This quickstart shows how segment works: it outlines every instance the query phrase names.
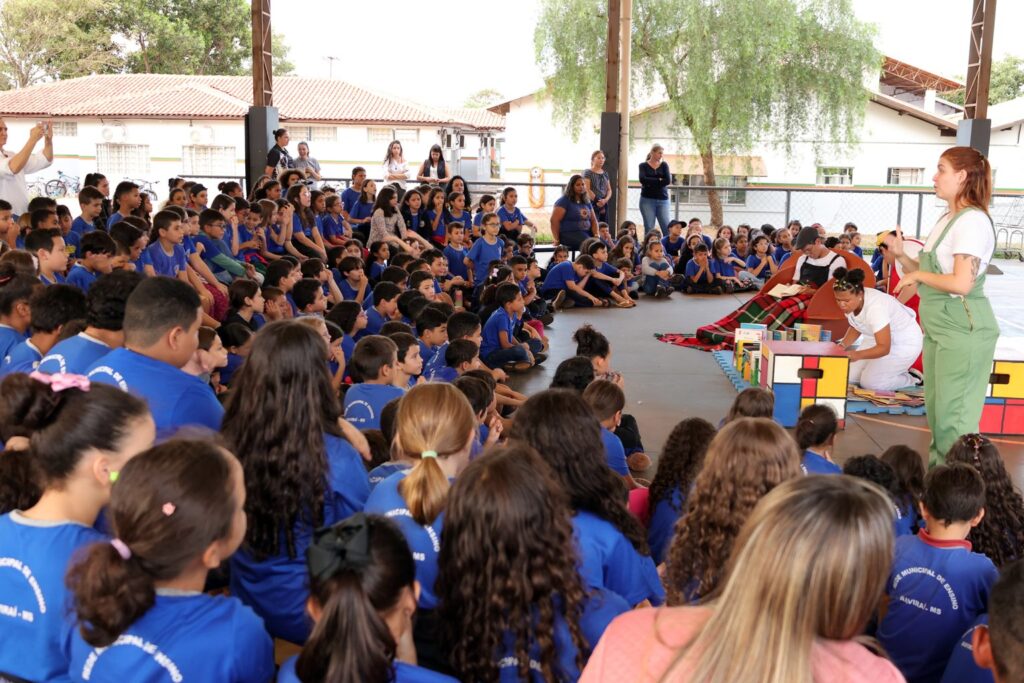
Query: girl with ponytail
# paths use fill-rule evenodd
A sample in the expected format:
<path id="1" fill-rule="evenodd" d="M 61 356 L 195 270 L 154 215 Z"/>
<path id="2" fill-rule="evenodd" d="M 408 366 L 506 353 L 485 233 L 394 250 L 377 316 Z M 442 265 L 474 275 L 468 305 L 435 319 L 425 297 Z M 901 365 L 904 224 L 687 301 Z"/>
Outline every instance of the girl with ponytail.
<path id="1" fill-rule="evenodd" d="M 342 522 L 317 531 L 314 542 L 307 552 L 310 592 L 308 611 L 316 624 L 301 654 L 284 662 L 277 678 L 278 683 L 454 683 L 454 679 L 402 661 L 403 656 L 416 656 L 409 646 L 419 587 L 413 556 L 401 531 L 385 517 L 359 513 Z"/>
<path id="2" fill-rule="evenodd" d="M 115 387 L 91 383 L 80 375 L 16 374 L 6 376 L 0 386 L 0 431 L 7 448 L 0 456 L 0 521 L 0 605 L 0 680 L 7 676 L 34 681 L 51 680 L 66 673 L 69 662 L 61 644 L 67 594 L 64 585 L 65 570 L 79 548 L 104 537 L 93 528 L 102 509 L 110 501 L 111 487 L 128 460 L 152 444 L 156 427 L 144 402 Z"/>
<path id="3" fill-rule="evenodd" d="M 411 468 L 394 474 L 377 484 L 366 501 L 365 512 L 384 515 L 396 522 L 411 547 L 416 564 L 416 576 L 422 589 L 418 602 L 421 613 L 417 619 L 415 636 L 421 663 L 442 667 L 448 657 L 434 649 L 436 641 L 436 621 L 433 612 L 438 605 L 436 582 L 442 525 L 441 513 L 446 503 L 451 481 L 466 465 L 477 434 L 477 421 L 468 399 L 453 385 L 445 383 L 428 383 L 413 387 L 399 402 L 392 458 L 413 463 Z"/>
<path id="4" fill-rule="evenodd" d="M 215 569 L 237 549 L 246 533 L 245 490 L 241 465 L 230 453 L 207 441 L 172 440 L 144 452 L 124 467 L 113 490 L 108 513 L 115 538 L 93 544 L 67 574 L 67 584 L 72 594 L 77 630 L 70 636 L 68 677 L 72 681 L 189 680 L 232 682 L 269 681 L 274 672 L 273 645 L 260 619 L 236 598 L 206 595 L 203 591 L 208 571 Z"/>

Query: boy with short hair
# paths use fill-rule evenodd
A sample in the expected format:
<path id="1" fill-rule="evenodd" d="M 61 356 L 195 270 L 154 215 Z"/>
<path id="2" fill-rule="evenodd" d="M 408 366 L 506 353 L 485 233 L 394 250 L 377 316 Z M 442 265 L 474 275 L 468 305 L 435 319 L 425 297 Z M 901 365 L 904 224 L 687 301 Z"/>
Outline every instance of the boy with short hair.
<path id="1" fill-rule="evenodd" d="M 84 186 L 77 196 L 80 209 L 80 215 L 72 223 L 71 230 L 81 237 L 96 230 L 94 221 L 102 214 L 104 197 L 99 190 L 91 186 Z"/>
<path id="2" fill-rule="evenodd" d="M 369 335 L 359 340 L 354 348 L 351 361 L 352 378 L 362 380 L 347 391 L 344 398 L 344 418 L 359 429 L 380 429 L 380 412 L 388 402 L 403 395 L 404 389 L 394 386 L 393 382 L 397 373 L 397 345 L 389 338 L 378 335 Z"/>
<path id="3" fill-rule="evenodd" d="M 465 263 L 469 250 L 464 244 L 465 234 L 465 228 L 460 224 L 448 226 L 446 234 L 447 244 L 443 250 L 443 254 L 448 264 L 448 272 L 454 277 L 462 278 L 462 285 L 468 285 L 469 271 Z"/>
<path id="4" fill-rule="evenodd" d="M 424 366 L 429 364 L 440 347 L 447 342 L 447 319 L 443 313 L 427 306 L 416 319 L 416 330 L 419 337 L 418 344 L 420 348 L 420 356 L 423 360 Z"/>
<path id="5" fill-rule="evenodd" d="M 65 282 L 64 275 L 69 259 L 63 238 L 58 228 L 44 228 L 31 232 L 26 238 L 26 250 L 37 258 L 40 281 L 45 285 L 61 284 Z"/>
<path id="6" fill-rule="evenodd" d="M 12 348 L 27 339 L 31 318 L 30 300 L 36 289 L 43 287 L 38 279 L 27 275 L 15 275 L 0 288 L 0 362 L 7 356 Z"/>
<path id="7" fill-rule="evenodd" d="M 364 270 L 364 265 L 361 259 L 347 255 L 339 261 L 338 269 L 342 277 L 338 283 L 343 300 L 351 300 L 360 303 L 365 309 L 372 305 L 372 292 L 369 287 L 369 281 Z"/>
<path id="8" fill-rule="evenodd" d="M 122 181 L 116 186 L 113 198 L 113 203 L 116 208 L 115 212 L 111 214 L 107 221 L 107 228 L 109 232 L 111 227 L 133 213 L 141 204 L 141 198 L 138 185 L 129 181 Z"/>
<path id="9" fill-rule="evenodd" d="M 954 647 L 961 635 L 987 608 L 990 590 L 997 577 L 997 570 L 988 557 L 972 551 L 967 536 L 984 516 L 985 484 L 976 469 L 963 463 L 935 467 L 925 478 L 925 493 L 919 507 L 927 528 L 916 535 L 899 536 L 896 540 L 894 559 L 886 590 L 889 597 L 888 609 L 878 626 L 877 637 L 892 660 L 908 680 L 938 682 Z"/>
<path id="10" fill-rule="evenodd" d="M 446 340 L 435 348 L 431 359 L 425 363 L 424 375 L 430 380 L 434 380 L 434 374 L 447 366 L 445 353 L 451 342 L 458 339 L 469 338 L 479 345 L 482 340 L 482 326 L 480 318 L 474 313 L 467 311 L 459 311 L 449 317 L 446 324 Z"/>
<path id="11" fill-rule="evenodd" d="M 123 323 L 126 304 L 130 295 L 143 279 L 143 275 L 130 271 L 120 271 L 100 276 L 85 297 L 85 329 L 78 334 L 58 342 L 42 359 L 38 367 L 38 371 L 50 374 L 85 374 L 96 360 L 124 344 Z M 106 234 L 98 231 L 87 233 L 86 238 Z"/>
<path id="12" fill-rule="evenodd" d="M 528 259 L 533 257 L 533 252 L 535 241 L 532 235 L 528 234 L 520 234 L 516 241 L 517 243 L 517 254 Z"/>
<path id="13" fill-rule="evenodd" d="M 17 222 L 13 219 L 13 206 L 7 201 L 0 198 L 0 241 L 5 242 L 7 247 L 14 249 L 19 235 L 20 229 Z M 0 251 L 3 251 L 3 245 L 0 245 Z"/>
<path id="14" fill-rule="evenodd" d="M 550 267 L 543 283 L 541 295 L 547 300 L 552 301 L 552 307 L 556 312 L 562 308 L 602 306 L 602 301 L 584 290 L 595 267 L 595 263 L 592 257 L 582 253 L 575 262 L 565 261 Z"/>
<path id="15" fill-rule="evenodd" d="M 396 344 L 397 350 L 396 354 L 397 364 L 392 382 L 393 386 L 408 389 L 415 385 L 422 373 L 423 367 L 423 361 L 420 354 L 418 341 L 414 335 L 404 332 L 397 332 L 389 335 L 390 339 Z"/>
<path id="16" fill-rule="evenodd" d="M 225 230 L 225 219 L 219 211 L 205 208 L 200 214 L 199 221 L 201 232 L 196 241 L 205 247 L 201 257 L 217 280 L 227 285 L 236 277 L 249 277 L 257 280 L 255 268 L 249 263 L 241 263 L 232 256 L 229 246 L 224 240 Z"/>
<path id="17" fill-rule="evenodd" d="M 123 325 L 125 347 L 115 349 L 98 360 L 88 369 L 89 380 L 115 385 L 146 400 L 156 423 L 157 440 L 168 440 L 180 427 L 197 426 L 219 431 L 223 410 L 211 387 L 200 379 L 181 371 L 198 349 L 198 332 L 202 319 L 202 311 L 198 294 L 186 283 L 172 278 L 158 276 L 147 278 L 137 286 L 127 300 Z"/>
<path id="18" fill-rule="evenodd" d="M 32 334 L 29 338 L 11 348 L 0 367 L 0 376 L 18 372 L 28 373 L 35 370 L 43 358 L 56 344 L 60 338 L 63 327 L 71 321 L 85 317 L 85 295 L 79 290 L 68 285 L 58 284 L 35 291 L 30 301 Z"/>
<path id="19" fill-rule="evenodd" d="M 693 257 L 685 266 L 685 283 L 682 291 L 688 294 L 723 294 L 723 287 L 718 283 L 710 257 L 710 252 L 706 245 L 700 243 L 693 248 Z"/>
<path id="20" fill-rule="evenodd" d="M 517 284 L 506 282 L 498 286 L 495 291 L 494 300 L 499 308 L 494 311 L 483 328 L 483 341 L 480 348 L 480 355 L 484 363 L 490 368 L 505 367 L 504 369 L 525 370 L 546 359 L 543 353 L 543 345 L 539 340 L 532 338 L 525 342 L 519 342 L 514 334 L 525 307 L 522 294 Z"/>
<path id="21" fill-rule="evenodd" d="M 992 589 L 989 601 L 989 612 L 987 625 L 974 630 L 973 641 L 974 658 L 978 665 L 993 671 L 995 683 L 1007 683 L 1024 680 L 1024 560 L 1017 560 L 1004 569 L 1000 577 Z"/>
<path id="22" fill-rule="evenodd" d="M 467 372 L 481 367 L 478 344 L 468 339 L 458 339 L 449 343 L 445 351 L 445 366 L 438 369 L 431 378 L 431 381 L 450 382 Z"/>
<path id="23" fill-rule="evenodd" d="M 429 302 L 419 291 L 412 289 L 408 289 L 400 294 L 397 300 L 397 304 L 398 314 L 397 318 L 412 328 L 415 320 Z"/>
<path id="24" fill-rule="evenodd" d="M 610 468 L 624 479 L 628 489 L 635 489 L 637 485 L 630 472 L 623 444 L 614 432 L 620 424 L 625 404 L 625 396 L 623 390 L 614 382 L 603 379 L 597 379 L 587 386 L 582 397 L 594 413 L 601 425 L 601 435 L 605 450 L 606 459 Z"/>
<path id="25" fill-rule="evenodd" d="M 56 210 L 48 208 L 39 208 L 30 212 L 30 232 L 47 229 L 59 229 L 60 225 Z"/>
<path id="26" fill-rule="evenodd" d="M 683 225 L 681 221 L 672 220 L 667 227 L 668 234 L 661 240 L 666 255 L 674 265 L 678 260 L 681 252 L 687 241 L 682 236 Z"/>
<path id="27" fill-rule="evenodd" d="M 362 188 L 366 178 L 366 169 L 360 166 L 357 166 L 352 169 L 350 186 L 343 191 L 341 195 L 342 207 L 341 214 L 346 223 L 351 223 L 351 218 L 350 214 L 356 203 L 358 203 Z"/>
<path id="28" fill-rule="evenodd" d="M 464 394 L 472 407 L 478 423 L 477 435 L 471 448 L 470 459 L 477 457 L 485 447 L 492 445 L 497 442 L 502 432 L 501 421 L 496 412 L 496 396 L 494 390 L 494 380 L 484 373 L 480 374 L 480 371 L 468 371 L 453 380 L 452 384 Z"/>
<path id="29" fill-rule="evenodd" d="M 374 304 L 367 311 L 367 327 L 357 334 L 357 341 L 364 337 L 379 334 L 382 325 L 389 320 L 398 318 L 398 299 L 402 292 L 398 286 L 390 282 L 382 281 L 375 286 L 373 292 Z"/>
<path id="30" fill-rule="evenodd" d="M 619 307 L 628 308 L 635 305 L 630 296 L 626 284 L 627 278 L 625 274 L 608 262 L 609 247 L 599 240 L 588 240 L 586 251 L 594 260 L 595 266 L 586 288 L 588 292 L 601 299 L 611 298 Z"/>
<path id="31" fill-rule="evenodd" d="M 274 286 L 267 286 L 262 288 L 261 292 L 264 300 L 264 308 L 263 317 L 266 322 L 291 318 L 291 308 L 284 291 L 278 287 Z"/>
<path id="32" fill-rule="evenodd" d="M 327 307 L 327 300 L 323 292 L 322 286 L 318 280 L 311 278 L 303 278 L 294 285 L 292 291 L 292 297 L 300 316 L 313 316 L 322 317 Z"/>
<path id="33" fill-rule="evenodd" d="M 116 245 L 109 235 L 105 232 L 93 230 L 80 238 L 79 257 L 75 264 L 70 270 L 66 279 L 66 283 L 77 287 L 86 293 L 99 276 L 112 272 L 112 258 L 116 252 Z"/>

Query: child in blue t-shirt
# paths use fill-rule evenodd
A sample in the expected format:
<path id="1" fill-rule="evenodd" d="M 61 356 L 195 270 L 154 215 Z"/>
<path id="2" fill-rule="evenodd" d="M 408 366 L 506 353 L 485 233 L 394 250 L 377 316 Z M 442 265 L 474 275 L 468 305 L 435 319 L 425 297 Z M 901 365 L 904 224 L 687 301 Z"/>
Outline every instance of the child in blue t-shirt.
<path id="1" fill-rule="evenodd" d="M 105 198 L 99 190 L 91 186 L 84 186 L 78 195 L 78 201 L 80 208 L 80 215 L 72 223 L 71 230 L 81 238 L 95 230 L 95 222 L 103 212 L 103 202 Z"/>
<path id="2" fill-rule="evenodd" d="M 380 429 L 380 410 L 390 401 L 403 395 L 404 389 L 393 385 L 394 379 L 397 369 L 397 347 L 391 339 L 375 334 L 371 334 L 360 339 L 355 345 L 351 362 L 353 376 L 359 383 L 353 385 L 344 396 L 344 414 L 346 419 L 359 429 Z"/>
<path id="3" fill-rule="evenodd" d="M 398 299 L 403 291 L 395 284 L 387 281 L 378 283 L 374 288 L 372 293 L 373 303 L 369 308 L 365 309 L 367 314 L 367 323 L 364 329 L 355 336 L 357 341 L 365 336 L 379 334 L 382 326 L 388 321 L 396 318 L 398 314 Z"/>
<path id="4" fill-rule="evenodd" d="M 94 230 L 81 238 L 79 246 L 79 257 L 71 268 L 66 279 L 66 284 L 72 285 L 87 293 L 92 285 L 100 275 L 112 272 L 112 260 L 116 253 L 116 245 L 107 233 Z"/>
<path id="5" fill-rule="evenodd" d="M 770 245 L 769 237 L 759 233 L 753 240 L 751 247 L 751 253 L 747 258 L 746 263 L 747 271 L 754 277 L 764 282 L 777 272 L 778 268 L 773 256 L 769 253 Z"/>
<path id="6" fill-rule="evenodd" d="M 344 300 L 355 301 L 361 305 L 368 304 L 367 308 L 372 305 L 372 289 L 365 273 L 363 263 L 358 257 L 343 257 L 339 263 L 338 270 L 342 279 L 337 283 Z"/>
<path id="7" fill-rule="evenodd" d="M 455 683 L 455 679 L 400 660 L 393 644 L 406 641 L 413 633 L 413 619 L 416 609 L 416 565 L 408 543 L 394 522 L 382 516 L 358 513 L 343 521 L 318 531 L 307 560 L 310 591 L 309 614 L 316 624 L 300 655 L 284 661 L 277 678 L 278 683 L 295 683 L 312 680 L 328 680 L 328 672 L 344 680 L 359 680 L 373 663 L 386 667 L 395 683 Z M 373 628 L 363 631 L 355 627 L 356 623 L 371 624 Z M 358 613 L 343 610 L 342 605 L 354 605 Z M 357 642 L 358 656 L 353 658 L 351 649 Z"/>
<path id="8" fill-rule="evenodd" d="M 683 222 L 676 220 L 672 220 L 667 227 L 668 234 L 661 239 L 665 255 L 669 260 L 673 264 L 677 263 L 682 250 L 686 244 L 686 240 L 682 238 Z"/>
<path id="9" fill-rule="evenodd" d="M 722 294 L 725 290 L 718 280 L 715 266 L 710 257 L 710 251 L 704 243 L 697 243 L 693 249 L 693 258 L 686 264 L 684 273 L 685 277 L 684 292 L 688 294 Z"/>
<path id="10" fill-rule="evenodd" d="M 646 294 L 660 298 L 669 296 L 679 278 L 673 279 L 672 265 L 669 259 L 665 257 L 665 247 L 659 240 L 652 240 L 648 242 L 645 254 L 641 262 L 641 273 L 643 277 L 642 288 Z"/>
<path id="11" fill-rule="evenodd" d="M 202 320 L 199 297 L 191 287 L 182 281 L 164 277 L 147 278 L 137 286 L 128 299 L 125 311 L 124 348 L 116 348 L 92 364 L 87 372 L 91 381 L 115 385 L 145 399 L 153 412 L 159 441 L 167 440 L 181 427 L 204 427 L 213 431 L 219 431 L 223 409 L 209 385 L 182 370 L 196 351 L 198 340 L 197 334 Z"/>
<path id="12" fill-rule="evenodd" d="M 488 367 L 495 368 L 510 364 L 517 370 L 527 369 L 545 360 L 543 342 L 531 336 L 526 342 L 520 342 L 515 334 L 525 307 L 524 299 L 518 285 L 510 282 L 504 282 L 495 289 L 494 301 L 499 308 L 493 312 L 483 327 L 482 343 L 479 356 Z"/>
<path id="13" fill-rule="evenodd" d="M 518 241 L 522 234 L 523 228 L 528 228 L 532 233 L 536 233 L 536 227 L 523 213 L 517 206 L 517 190 L 512 187 L 505 187 L 500 196 L 501 206 L 496 210 L 501 226 L 501 235 L 513 241 Z"/>
<path id="14" fill-rule="evenodd" d="M 804 474 L 842 474 L 841 468 L 832 461 L 831 456 L 839 426 L 835 412 L 830 406 L 819 404 L 807 406 L 800 414 L 795 430 L 795 437 L 802 454 L 801 469 Z"/>
<path id="15" fill-rule="evenodd" d="M 185 251 L 182 245 L 185 235 L 185 230 L 178 215 L 170 211 L 160 211 L 153 218 L 153 226 L 150 245 L 146 250 L 149 255 L 156 274 L 168 277 L 176 278 L 188 283 L 187 258 Z"/>
<path id="16" fill-rule="evenodd" d="M 895 664 L 909 681 L 938 682 L 962 633 L 988 608 L 989 593 L 998 575 L 996 568 L 986 556 L 971 551 L 971 543 L 965 540 L 971 529 L 978 525 L 984 515 L 985 485 L 980 474 L 969 465 L 956 463 L 935 467 L 926 477 L 924 498 L 920 506 L 926 528 L 917 534 L 897 537 L 892 569 L 887 582 L 888 607 L 878 626 L 877 638 Z"/>
<path id="17" fill-rule="evenodd" d="M 625 404 L 625 396 L 621 387 L 614 382 L 604 379 L 597 379 L 589 384 L 583 394 L 583 398 L 593 411 L 601 425 L 601 436 L 607 461 L 610 468 L 624 479 L 627 489 L 631 490 L 638 487 L 630 472 L 622 442 L 614 432 L 620 424 Z"/>
<path id="18" fill-rule="evenodd" d="M 446 352 L 451 342 L 458 340 L 470 340 L 477 349 L 482 341 L 482 327 L 480 319 L 476 314 L 468 311 L 458 311 L 448 318 L 446 326 L 446 340 L 437 346 L 430 360 L 425 362 L 423 375 L 432 381 L 438 378 L 436 374 L 442 370 L 446 371 L 450 369 L 446 359 Z"/>
<path id="19" fill-rule="evenodd" d="M 328 195 L 325 200 L 325 213 L 322 218 L 322 236 L 325 242 L 332 246 L 344 246 L 349 237 L 351 231 L 347 231 L 345 221 L 342 215 L 343 204 L 340 195 Z"/>
<path id="20" fill-rule="evenodd" d="M 9 353 L 10 349 L 28 338 L 31 318 L 30 300 L 35 290 L 43 287 L 37 278 L 27 275 L 14 275 L 0 287 L 0 363 Z"/>
<path id="21" fill-rule="evenodd" d="M 477 292 L 481 291 L 489 276 L 489 265 L 495 261 L 501 261 L 505 242 L 499 238 L 499 222 L 496 214 L 485 214 L 482 220 L 483 233 L 480 239 L 475 241 L 463 261 L 469 272 L 467 281 L 474 286 Z"/>
<path id="22" fill-rule="evenodd" d="M 3 635 L 0 651 L 0 671 L 23 680 L 40 681 L 60 680 L 67 674 L 69 653 L 64 648 L 69 627 L 65 619 L 69 605 L 65 575 L 73 557 L 86 545 L 104 538 L 94 527 L 102 509 L 108 505 L 112 486 L 129 460 L 152 444 L 155 425 L 144 402 L 114 387 L 91 386 L 83 376 L 64 376 L 56 384 L 48 377 L 19 374 L 5 378 L 0 387 L 0 407 L 7 430 L 32 438 L 32 454 L 9 447 L 0 460 L 0 508 L 11 512 L 0 517 L 0 553 L 6 567 L 0 574 L 0 631 Z M 40 489 L 34 472 L 46 473 L 46 481 Z"/>
<path id="23" fill-rule="evenodd" d="M 0 364 L 0 376 L 21 372 L 27 373 L 36 370 L 45 355 L 57 344 L 64 326 L 73 320 L 83 319 L 86 315 L 86 297 L 80 290 L 69 285 L 61 284 L 42 288 L 33 295 L 29 302 L 31 313 L 31 336 L 11 348 Z"/>
<path id="24" fill-rule="evenodd" d="M 94 543 L 69 573 L 68 584 L 72 587 L 76 629 L 69 636 L 69 676 L 72 681 L 105 680 L 155 680 L 174 671 L 181 680 L 214 680 L 241 683 L 269 679 L 274 673 L 273 644 L 258 616 L 235 597 L 213 596 L 203 593 L 207 574 L 235 552 L 246 535 L 245 488 L 242 466 L 231 453 L 207 441 L 174 440 L 145 452 L 124 465 L 112 494 L 108 517 L 115 539 Z"/>
<path id="25" fill-rule="evenodd" d="M 863 478 L 876 484 L 889 495 L 892 500 L 892 506 L 894 518 L 894 535 L 899 536 L 915 533 L 915 516 L 904 509 L 896 497 L 896 478 L 892 467 L 874 455 L 865 455 L 851 457 L 843 463 L 842 474 Z"/>
<path id="26" fill-rule="evenodd" d="M 224 240 L 225 230 L 225 220 L 220 212 L 212 209 L 204 209 L 199 216 L 199 222 L 202 233 L 197 237 L 197 242 L 203 246 L 202 259 L 217 279 L 225 284 L 230 284 L 233 278 L 247 276 L 257 280 L 255 270 L 251 264 L 241 263 L 233 257 L 230 248 Z"/>
<path id="27" fill-rule="evenodd" d="M 452 276 L 461 278 L 465 283 L 469 283 L 470 277 L 469 270 L 466 264 L 469 252 L 464 243 L 466 232 L 464 226 L 451 226 L 447 232 L 447 244 L 444 249 L 443 253 L 448 262 L 448 271 Z"/>
<path id="28" fill-rule="evenodd" d="M 541 296 L 546 300 L 551 301 L 555 311 L 576 306 L 583 307 L 597 307 L 608 306 L 607 302 L 600 299 L 586 292 L 585 288 L 595 267 L 595 263 L 592 257 L 582 253 L 575 261 L 563 261 L 550 267 L 542 283 Z"/>
<path id="29" fill-rule="evenodd" d="M 447 342 L 447 318 L 444 313 L 435 308 L 425 308 L 416 319 L 416 330 L 421 357 L 425 368 L 429 365 L 439 348 Z"/>

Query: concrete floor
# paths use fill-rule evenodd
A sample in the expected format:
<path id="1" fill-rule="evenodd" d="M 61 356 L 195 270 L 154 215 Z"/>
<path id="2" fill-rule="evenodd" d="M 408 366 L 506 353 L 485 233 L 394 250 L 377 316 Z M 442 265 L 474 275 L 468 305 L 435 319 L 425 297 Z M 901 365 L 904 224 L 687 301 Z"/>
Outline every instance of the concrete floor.
<path id="1" fill-rule="evenodd" d="M 512 378 L 511 386 L 528 395 L 547 388 L 559 362 L 576 353 L 571 334 L 580 326 L 588 322 L 608 336 L 612 347 L 612 367 L 624 375 L 628 412 L 638 420 L 646 450 L 656 460 L 666 438 L 678 420 L 697 415 L 716 424 L 724 416 L 737 393 L 709 353 L 673 346 L 654 339 L 655 332 L 692 332 L 698 327 L 718 319 L 736 308 L 750 295 L 686 296 L 676 293 L 668 301 L 643 297 L 636 309 L 579 309 L 560 312 L 549 331 L 550 357 L 543 367 Z M 836 459 L 840 464 L 852 455 L 879 454 L 891 445 L 906 444 L 925 454 L 930 437 L 925 417 L 881 415 L 851 416 L 837 440 Z M 989 275 L 986 286 L 1005 336 L 1024 336 L 1024 301 L 1019 294 L 1024 288 L 1024 264 L 1014 261 L 997 261 L 1003 275 Z M 993 437 L 1017 485 L 1024 486 L 1024 437 Z"/>

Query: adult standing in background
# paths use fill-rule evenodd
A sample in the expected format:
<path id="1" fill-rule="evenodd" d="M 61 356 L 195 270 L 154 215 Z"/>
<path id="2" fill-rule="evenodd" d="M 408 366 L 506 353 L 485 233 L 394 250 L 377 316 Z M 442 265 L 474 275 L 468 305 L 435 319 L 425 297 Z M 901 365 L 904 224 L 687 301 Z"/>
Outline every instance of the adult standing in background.
<path id="1" fill-rule="evenodd" d="M 649 152 L 645 161 L 639 165 L 639 181 L 641 185 L 641 195 L 639 207 L 643 221 L 645 234 L 651 231 L 654 227 L 656 218 L 663 234 L 667 236 L 667 228 L 669 221 L 669 203 L 667 187 L 671 184 L 671 173 L 667 162 L 663 161 L 663 147 L 659 144 L 654 144 Z"/>
<path id="2" fill-rule="evenodd" d="M 290 139 L 287 129 L 282 128 L 273 131 L 275 142 L 274 146 L 269 150 L 267 158 L 267 165 L 263 174 L 276 179 L 284 169 L 294 169 L 295 165 L 294 161 L 290 156 L 286 149 Z"/>
<path id="3" fill-rule="evenodd" d="M 399 195 L 404 194 L 406 183 L 409 178 L 408 165 L 404 158 L 404 151 L 400 141 L 394 140 L 389 145 L 382 167 L 384 185 L 394 185 L 400 188 Z"/>
<path id="4" fill-rule="evenodd" d="M 29 201 L 26 174 L 35 173 L 49 166 L 53 159 L 52 137 L 53 133 L 52 122 L 48 120 L 38 123 L 30 129 L 28 140 L 21 150 L 12 154 L 5 149 L 8 139 L 8 127 L 4 120 L 0 118 L 0 196 L 11 204 L 14 215 L 20 215 L 27 210 Z M 44 142 L 42 153 L 32 153 L 41 138 Z"/>
<path id="5" fill-rule="evenodd" d="M 978 431 L 999 332 L 998 324 L 984 290 L 986 269 L 995 252 L 996 234 L 988 209 L 992 192 L 991 166 L 985 156 L 970 147 L 952 147 L 941 154 L 933 182 L 937 197 L 947 202 L 948 209 L 935 224 L 916 260 L 907 255 L 899 228 L 888 249 L 906 271 L 896 289 L 896 293 L 916 283 L 920 297 L 919 315 L 924 332 L 924 380 L 926 411 L 932 437 L 929 450 L 930 464 L 943 463 L 948 451 L 961 435 Z"/>
<path id="6" fill-rule="evenodd" d="M 432 185 L 443 185 L 447 183 L 451 180 L 443 155 L 443 151 L 440 145 L 434 143 L 431 147 L 427 158 L 421 166 L 417 175 L 417 180 L 422 183 L 426 183 Z"/>
<path id="7" fill-rule="evenodd" d="M 607 205 L 611 199 L 613 194 L 608 173 L 604 170 L 605 155 L 600 149 L 591 154 L 591 167 L 583 173 L 583 177 L 588 197 L 594 208 L 598 221 L 607 223 Z"/>
<path id="8" fill-rule="evenodd" d="M 305 141 L 298 144 L 298 159 L 294 160 L 294 168 L 303 172 L 307 180 L 316 182 L 321 180 L 321 169 L 318 161 L 310 156 L 309 147 Z"/>
<path id="9" fill-rule="evenodd" d="M 550 223 L 554 243 L 563 245 L 572 250 L 578 250 L 584 241 L 591 237 L 598 237 L 598 224 L 593 207 L 589 201 L 582 176 L 578 174 L 571 177 L 566 187 L 565 193 L 555 202 Z"/>

